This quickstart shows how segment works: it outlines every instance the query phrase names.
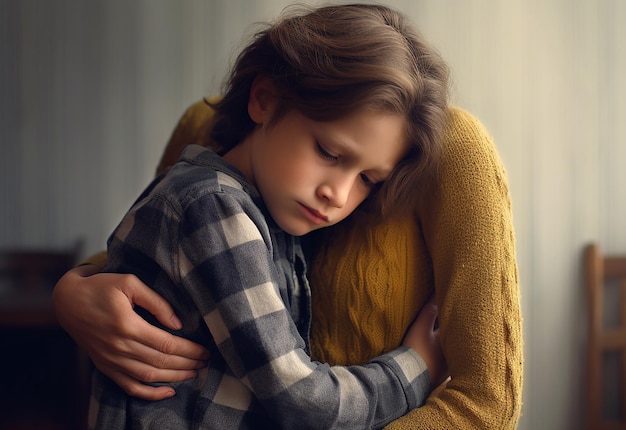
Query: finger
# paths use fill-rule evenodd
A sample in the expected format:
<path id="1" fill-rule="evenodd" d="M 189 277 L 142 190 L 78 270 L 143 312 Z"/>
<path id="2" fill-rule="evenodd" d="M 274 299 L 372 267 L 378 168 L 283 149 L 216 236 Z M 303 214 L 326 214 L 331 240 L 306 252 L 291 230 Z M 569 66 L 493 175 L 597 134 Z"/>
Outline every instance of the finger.
<path id="1" fill-rule="evenodd" d="M 205 361 L 209 358 L 209 351 L 201 345 L 179 336 L 173 335 L 157 327 L 153 326 L 137 315 L 137 320 L 133 322 L 136 333 L 140 329 L 140 335 L 133 336 L 133 340 L 139 344 L 146 346 L 163 354 L 159 356 L 152 356 L 154 364 L 158 367 L 170 367 L 166 365 L 168 357 L 163 357 L 163 355 L 181 357 L 194 362 Z M 187 363 L 186 367 L 198 365 L 196 363 Z"/>
<path id="2" fill-rule="evenodd" d="M 167 354 L 138 342 L 133 340 L 126 348 L 122 354 L 127 358 L 131 360 L 135 360 L 156 369 L 171 370 L 177 370 L 184 371 L 195 370 L 206 367 L 206 359 L 196 359 L 178 355 Z"/>
<path id="3" fill-rule="evenodd" d="M 182 324 L 171 306 L 166 300 L 153 290 L 148 287 L 137 278 L 133 276 L 129 276 L 125 281 L 126 283 L 122 288 L 124 292 L 128 297 L 130 301 L 142 307 L 155 316 L 160 323 L 171 329 L 178 330 L 182 328 Z"/>
<path id="4" fill-rule="evenodd" d="M 189 340 L 172 334 L 149 323 L 136 313 L 127 305 L 124 312 L 117 320 L 124 323 L 112 330 L 123 338 L 129 339 L 165 354 L 179 356 L 198 361 L 204 361 L 208 359 L 209 353 L 205 347 Z M 128 305 L 129 301 L 147 308 L 150 297 L 155 298 L 156 302 L 164 303 L 170 309 L 169 304 L 157 294 L 145 286 L 137 287 L 129 284 L 120 288 L 120 294 L 117 300 Z"/>
<path id="5" fill-rule="evenodd" d="M 155 387 L 144 384 L 122 373 L 118 373 L 111 377 L 115 383 L 121 387 L 128 395 L 146 400 L 153 401 L 161 400 L 172 397 L 176 394 L 175 390 L 171 387 L 167 386 L 163 386 Z"/>
<path id="6" fill-rule="evenodd" d="M 196 378 L 198 375 L 197 371 L 161 369 L 151 368 L 144 371 L 139 371 L 137 380 L 149 383 L 154 383 L 158 382 L 163 383 L 171 383 L 184 381 Z"/>
<path id="7" fill-rule="evenodd" d="M 183 381 L 197 377 L 197 370 L 191 370 L 165 369 L 156 368 L 141 361 L 128 358 L 118 358 L 115 364 L 116 370 L 109 370 L 108 375 L 123 375 L 135 381 L 140 382 L 152 383 L 154 382 L 169 383 Z"/>

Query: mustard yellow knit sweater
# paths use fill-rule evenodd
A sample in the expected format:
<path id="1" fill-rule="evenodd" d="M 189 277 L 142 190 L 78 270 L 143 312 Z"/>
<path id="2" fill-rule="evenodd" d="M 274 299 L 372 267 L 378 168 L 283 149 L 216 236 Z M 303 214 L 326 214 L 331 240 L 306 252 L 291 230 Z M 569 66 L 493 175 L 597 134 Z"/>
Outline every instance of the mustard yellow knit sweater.
<path id="1" fill-rule="evenodd" d="M 461 109 L 451 108 L 442 161 L 438 173 L 438 180 L 416 195 L 416 206 L 413 214 L 371 227 L 365 225 L 365 215 L 357 212 L 348 220 L 322 233 L 321 244 L 314 255 L 309 271 L 313 293 L 312 355 L 315 359 L 335 364 L 365 363 L 371 358 L 399 345 L 407 328 L 431 293 L 436 291 L 443 347 L 452 378 L 446 387 L 428 399 L 427 404 L 388 425 L 389 429 L 515 429 L 521 410 L 523 359 L 519 290 L 510 197 L 505 172 L 491 139 L 477 119 Z M 189 108 L 174 131 L 160 164 L 159 171 L 176 161 L 184 145 L 191 143 L 206 144 L 205 137 L 211 126 L 212 111 L 204 104 L 198 103 Z"/>

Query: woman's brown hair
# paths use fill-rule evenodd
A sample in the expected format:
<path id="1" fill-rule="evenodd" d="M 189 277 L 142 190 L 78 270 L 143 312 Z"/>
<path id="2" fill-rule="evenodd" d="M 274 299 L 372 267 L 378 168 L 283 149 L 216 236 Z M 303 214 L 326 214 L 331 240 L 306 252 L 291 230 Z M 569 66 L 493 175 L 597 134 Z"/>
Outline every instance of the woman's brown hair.
<path id="1" fill-rule="evenodd" d="M 277 92 L 279 103 L 273 122 L 279 119 L 293 108 L 315 121 L 333 121 L 366 108 L 388 114 L 399 114 L 406 118 L 406 136 L 411 145 L 410 153 L 403 160 L 368 203 L 385 211 L 413 200 L 420 181 L 433 171 L 438 158 L 447 110 L 448 84 L 448 68 L 442 58 L 418 33 L 404 15 L 385 6 L 354 4 L 309 8 L 301 6 L 295 10 L 289 9 L 274 23 L 255 34 L 253 40 L 238 56 L 225 87 L 224 97 L 213 106 L 216 112 L 215 122 L 209 138 L 222 154 L 239 143 L 253 130 L 255 125 L 248 115 L 247 109 L 251 86 L 256 76 L 265 75 L 271 79 Z"/>

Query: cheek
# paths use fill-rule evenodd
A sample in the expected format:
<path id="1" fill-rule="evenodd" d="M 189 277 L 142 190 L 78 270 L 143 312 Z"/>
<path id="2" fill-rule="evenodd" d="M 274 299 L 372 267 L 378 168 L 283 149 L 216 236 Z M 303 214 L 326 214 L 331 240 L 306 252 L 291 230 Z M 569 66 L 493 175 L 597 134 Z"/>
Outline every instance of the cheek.
<path id="1" fill-rule="evenodd" d="M 368 197 L 370 192 L 369 188 L 361 189 L 366 187 L 355 187 L 351 192 L 348 201 L 344 206 L 344 208 L 347 212 L 345 216 L 349 215 L 352 212 Z"/>
<path id="2" fill-rule="evenodd" d="M 270 156 L 263 160 L 263 169 L 267 178 L 270 178 L 274 186 L 283 187 L 296 181 L 300 181 L 300 176 L 304 175 L 294 165 L 294 160 L 286 157 L 282 154 L 279 156 Z"/>
<path id="3" fill-rule="evenodd" d="M 354 209 L 359 205 L 366 199 L 370 196 L 372 189 L 364 184 L 359 178 L 357 178 L 354 186 L 351 193 L 351 201 L 354 201 Z"/>
<path id="4" fill-rule="evenodd" d="M 302 158 L 297 158 L 295 159 L 286 160 L 282 167 L 282 178 L 281 180 L 287 184 L 294 185 L 298 185 L 313 184 L 316 178 L 316 169 L 311 166 L 311 163 L 304 162 Z"/>

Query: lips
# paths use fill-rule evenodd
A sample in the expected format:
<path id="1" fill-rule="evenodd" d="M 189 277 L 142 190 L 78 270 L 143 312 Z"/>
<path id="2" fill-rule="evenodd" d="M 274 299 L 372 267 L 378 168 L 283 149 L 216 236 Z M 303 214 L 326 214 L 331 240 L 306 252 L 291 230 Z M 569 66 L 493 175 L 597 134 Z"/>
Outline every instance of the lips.
<path id="1" fill-rule="evenodd" d="M 305 216 L 311 221 L 316 224 L 321 224 L 325 222 L 328 222 L 328 217 L 325 215 L 314 209 L 300 203 L 300 206 Z"/>

